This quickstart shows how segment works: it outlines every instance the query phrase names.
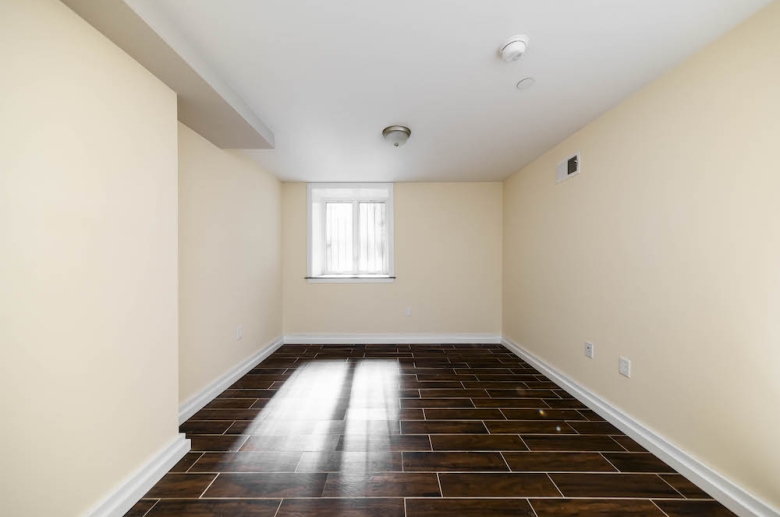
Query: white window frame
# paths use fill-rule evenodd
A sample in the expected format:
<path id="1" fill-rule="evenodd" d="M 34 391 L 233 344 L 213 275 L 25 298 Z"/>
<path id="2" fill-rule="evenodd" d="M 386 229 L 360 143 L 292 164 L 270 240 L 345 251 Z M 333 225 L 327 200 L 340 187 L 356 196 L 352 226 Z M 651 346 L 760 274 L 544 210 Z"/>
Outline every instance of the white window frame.
<path id="1" fill-rule="evenodd" d="M 386 283 L 393 282 L 395 278 L 394 259 L 394 200 L 393 183 L 308 183 L 307 188 L 307 273 L 306 280 L 310 283 Z M 382 188 L 387 190 L 388 198 L 379 200 L 367 198 L 353 199 L 353 250 L 359 249 L 357 234 L 359 226 L 357 203 L 362 202 L 385 202 L 388 232 L 388 275 L 325 275 L 313 276 L 312 266 L 313 246 L 312 231 L 313 189 L 326 189 L 328 188 Z M 327 202 L 347 202 L 342 198 L 335 198 L 331 200 L 326 198 L 322 200 L 323 208 Z M 323 213 L 323 229 L 325 218 Z"/>

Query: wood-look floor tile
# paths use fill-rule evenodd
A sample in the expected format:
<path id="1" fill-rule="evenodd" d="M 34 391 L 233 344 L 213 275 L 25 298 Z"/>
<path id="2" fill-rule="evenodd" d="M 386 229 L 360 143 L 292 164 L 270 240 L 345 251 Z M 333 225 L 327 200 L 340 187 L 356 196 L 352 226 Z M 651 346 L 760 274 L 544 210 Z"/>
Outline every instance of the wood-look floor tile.
<path id="1" fill-rule="evenodd" d="M 576 411 L 572 410 L 558 410 L 541 408 L 539 409 L 503 409 L 502 411 L 508 420 L 584 420 L 582 416 Z"/>
<path id="2" fill-rule="evenodd" d="M 248 437 L 244 435 L 190 435 L 191 447 L 191 451 L 234 451 L 238 450 Z"/>
<path id="3" fill-rule="evenodd" d="M 482 472 L 487 471 L 509 471 L 500 453 L 496 452 L 403 452 L 403 471 L 441 472 L 446 471 L 457 471 L 461 472 L 472 471 Z"/>
<path id="4" fill-rule="evenodd" d="M 682 498 L 679 494 L 670 486 L 657 476 L 652 474 L 614 474 L 610 473 L 598 474 L 572 473 L 554 473 L 549 475 L 565 497 L 589 497 L 596 498 L 601 497 L 656 498 Z"/>
<path id="5" fill-rule="evenodd" d="M 161 500 L 145 517 L 266 517 L 274 517 L 281 500 L 221 500 L 195 499 L 193 500 Z"/>
<path id="6" fill-rule="evenodd" d="M 400 498 L 389 498 L 387 499 L 285 499 L 282 504 L 276 517 L 404 517 L 404 500 Z"/>
<path id="7" fill-rule="evenodd" d="M 147 513 L 158 501 L 150 499 L 142 499 L 135 504 L 123 517 L 144 517 Z"/>
<path id="8" fill-rule="evenodd" d="M 391 471 L 402 471 L 401 452 L 375 451 L 347 452 L 342 451 L 328 452 L 304 452 L 297 467 L 296 472 L 338 472 L 357 473 Z"/>
<path id="9" fill-rule="evenodd" d="M 662 474 L 660 477 L 686 498 L 699 499 L 703 499 L 712 498 L 708 494 L 683 476 L 679 474 Z"/>
<path id="10" fill-rule="evenodd" d="M 166 475 L 151 489 L 144 496 L 144 498 L 198 498 L 215 478 L 216 474 L 198 474 L 172 473 Z"/>
<path id="11" fill-rule="evenodd" d="M 502 452 L 504 457 L 512 471 L 545 472 L 616 472 L 616 469 L 599 453 L 575 452 Z"/>
<path id="12" fill-rule="evenodd" d="M 420 398 L 416 399 L 401 399 L 401 408 L 475 408 L 470 398 L 446 398 L 442 399 L 426 398 Z"/>
<path id="13" fill-rule="evenodd" d="M 689 501 L 685 500 L 675 501 L 665 501 L 654 501 L 668 517 L 698 517 L 702 516 L 711 517 L 735 517 L 735 514 L 716 501 Z"/>
<path id="14" fill-rule="evenodd" d="M 484 422 L 491 434 L 577 434 L 566 422 L 550 420 L 500 420 L 498 421 L 486 421 Z"/>
<path id="15" fill-rule="evenodd" d="M 188 472 L 294 472 L 302 454 L 298 452 L 231 452 L 227 453 L 206 453 L 198 459 Z"/>
<path id="16" fill-rule="evenodd" d="M 458 381 L 402 381 L 399 386 L 403 389 L 463 389 L 463 385 Z"/>
<path id="17" fill-rule="evenodd" d="M 169 472 L 186 472 L 197 460 L 204 453 L 200 452 L 189 452 L 180 460 L 173 466 Z"/>
<path id="18" fill-rule="evenodd" d="M 586 409 L 586 406 L 577 400 L 575 399 L 547 399 L 546 397 L 545 401 L 551 408 L 558 409 Z"/>
<path id="19" fill-rule="evenodd" d="M 524 441 L 532 451 L 566 451 L 583 452 L 594 451 L 598 452 L 607 451 L 623 451 L 622 447 L 608 436 L 554 435 L 531 435 L 523 437 Z"/>
<path id="20" fill-rule="evenodd" d="M 355 435 L 345 435 L 341 436 L 335 449 L 338 451 L 426 451 L 431 450 L 430 442 L 427 435 L 403 435 L 369 435 L 365 436 Z"/>
<path id="21" fill-rule="evenodd" d="M 440 451 L 521 451 L 529 450 L 520 437 L 515 435 L 484 435 L 472 434 L 470 435 L 431 435 L 430 438 L 432 444 L 433 450 Z"/>
<path id="22" fill-rule="evenodd" d="M 607 422 L 593 421 L 573 421 L 569 424 L 580 434 L 587 435 L 622 435 L 622 432 L 611 424 Z"/>
<path id="23" fill-rule="evenodd" d="M 664 517 L 663 513 L 649 500 L 609 500 L 587 499 L 531 499 L 530 502 L 538 517 Z"/>
<path id="24" fill-rule="evenodd" d="M 262 409 L 203 409 L 197 413 L 191 418 L 194 420 L 242 420 L 256 421 L 261 419 L 261 413 Z"/>
<path id="25" fill-rule="evenodd" d="M 457 421 L 453 420 L 445 421 L 440 421 L 429 420 L 425 421 L 405 421 L 401 422 L 402 434 L 488 434 L 488 431 L 481 421 Z"/>
<path id="26" fill-rule="evenodd" d="M 252 435 L 243 445 L 240 450 L 243 451 L 254 451 L 258 452 L 265 451 L 330 451 L 334 450 L 341 437 L 340 435 L 287 435 L 283 436 L 263 435 Z"/>
<path id="27" fill-rule="evenodd" d="M 582 409 L 577 411 L 588 420 L 591 421 L 605 421 L 605 419 L 592 410 L 586 409 Z"/>
<path id="28" fill-rule="evenodd" d="M 504 517 L 508 516 L 523 517 L 535 517 L 529 503 L 524 499 L 437 499 L 433 498 L 423 499 L 415 499 L 411 498 L 406 500 L 406 517 Z"/>
<path id="29" fill-rule="evenodd" d="M 233 424 L 234 420 L 219 421 L 217 420 L 205 420 L 201 421 L 195 420 L 188 420 L 179 426 L 179 431 L 188 434 L 222 434 Z"/>
<path id="30" fill-rule="evenodd" d="M 421 398 L 472 398 L 476 397 L 487 398 L 488 396 L 487 391 L 480 389 L 466 389 L 462 388 L 460 389 L 421 389 L 420 394 Z"/>
<path id="31" fill-rule="evenodd" d="M 422 381 L 464 381 L 477 380 L 476 375 L 470 374 L 460 375 L 453 373 L 440 373 L 428 374 L 422 373 L 424 374 L 417 374 L 416 376 L 417 380 Z"/>
<path id="32" fill-rule="evenodd" d="M 253 398 L 272 399 L 278 392 L 278 390 L 268 389 L 227 389 L 218 396 L 218 398 Z"/>
<path id="33" fill-rule="evenodd" d="M 426 420 L 499 420 L 504 419 L 504 414 L 498 409 L 424 409 Z"/>
<path id="34" fill-rule="evenodd" d="M 250 409 L 258 399 L 250 398 L 216 398 L 204 407 L 206 409 Z"/>
<path id="35" fill-rule="evenodd" d="M 415 408 L 411 409 L 379 408 L 356 408 L 347 410 L 344 419 L 347 420 L 424 420 L 424 414 L 422 409 Z"/>
<path id="36" fill-rule="evenodd" d="M 268 389 L 274 381 L 252 374 L 247 374 L 227 388 L 230 389 Z"/>
<path id="37" fill-rule="evenodd" d="M 439 475 L 443 497 L 556 497 L 560 495 L 547 474 L 506 473 L 443 473 Z"/>
<path id="38" fill-rule="evenodd" d="M 381 473 L 359 474 L 346 474 L 338 473 L 328 475 L 321 497 L 440 497 L 440 492 L 436 474 L 420 473 Z"/>
<path id="39" fill-rule="evenodd" d="M 473 374 L 478 375 L 482 374 L 491 375 L 511 375 L 512 373 L 510 369 L 505 367 L 497 367 L 495 368 L 472 368 L 454 369 L 455 373 L 465 375 Z"/>
<path id="40" fill-rule="evenodd" d="M 512 374 L 500 374 L 480 373 L 476 373 L 476 380 L 481 381 L 493 382 L 498 381 L 512 381 L 524 383 L 526 381 L 536 382 L 536 378 L 534 375 Z"/>
<path id="41" fill-rule="evenodd" d="M 462 383 L 464 388 L 471 389 L 505 390 L 510 390 L 521 389 L 526 390 L 528 389 L 525 383 L 517 381 L 465 381 Z"/>
<path id="42" fill-rule="evenodd" d="M 627 453 L 603 453 L 603 456 L 621 472 L 641 472 L 664 473 L 676 473 L 673 469 L 655 456 L 649 453 Z"/>
<path id="43" fill-rule="evenodd" d="M 542 409 L 548 409 L 549 407 L 544 401 L 543 399 L 532 399 L 528 398 L 518 399 L 493 399 L 473 398 L 472 401 L 477 408 L 510 408 L 533 409 L 537 408 Z"/>
<path id="44" fill-rule="evenodd" d="M 626 450 L 630 452 L 648 452 L 648 451 L 628 436 L 624 436 L 612 436 L 612 439 L 618 443 Z"/>
<path id="45" fill-rule="evenodd" d="M 218 476 L 204 494 L 203 498 L 276 498 L 299 497 L 321 497 L 327 474 L 311 473 L 225 473 Z"/>

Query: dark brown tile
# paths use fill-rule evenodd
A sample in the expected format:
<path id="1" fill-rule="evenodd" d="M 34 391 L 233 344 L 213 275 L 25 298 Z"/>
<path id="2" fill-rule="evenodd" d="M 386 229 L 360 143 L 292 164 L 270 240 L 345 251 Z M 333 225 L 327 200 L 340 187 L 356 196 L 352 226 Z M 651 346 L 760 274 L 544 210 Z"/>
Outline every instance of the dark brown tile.
<path id="1" fill-rule="evenodd" d="M 654 501 L 668 517 L 698 517 L 702 516 L 711 517 L 735 517 L 735 514 L 716 501 L 690 501 L 683 500 L 679 501 Z"/>
<path id="2" fill-rule="evenodd" d="M 278 392 L 278 390 L 264 389 L 227 389 L 220 394 L 217 398 L 253 398 L 272 399 Z"/>
<path id="3" fill-rule="evenodd" d="M 543 472 L 615 472 L 616 470 L 603 456 L 597 453 L 570 452 L 502 452 L 504 457 L 512 471 Z"/>
<path id="4" fill-rule="evenodd" d="M 192 517 L 274 517 L 281 501 L 277 500 L 219 500 L 195 499 L 193 500 L 161 500 L 146 517 L 179 517 L 183 516 Z"/>
<path id="5" fill-rule="evenodd" d="M 432 444 L 433 450 L 440 451 L 506 451 L 519 450 L 524 451 L 528 449 L 523 441 L 519 436 L 513 435 L 431 435 L 430 438 Z"/>
<path id="6" fill-rule="evenodd" d="M 272 498 L 303 497 L 321 497 L 327 474 L 311 473 L 279 473 L 275 474 L 261 473 L 225 473 L 218 476 L 204 494 L 204 498 Z"/>
<path id="7" fill-rule="evenodd" d="M 697 499 L 707 499 L 712 497 L 683 476 L 679 474 L 665 474 L 660 476 L 665 481 L 686 498 Z"/>
<path id="8" fill-rule="evenodd" d="M 507 419 L 512 420 L 578 420 L 582 419 L 581 415 L 576 411 L 570 410 L 557 410 L 540 408 L 542 409 L 506 409 L 502 410 Z"/>
<path id="9" fill-rule="evenodd" d="M 214 474 L 194 474 L 173 473 L 165 475 L 151 490 L 144 495 L 144 498 L 198 498 L 216 477 Z"/>
<path id="10" fill-rule="evenodd" d="M 242 445 L 248 437 L 244 435 L 189 435 L 191 442 L 191 451 L 237 451 Z"/>
<path id="11" fill-rule="evenodd" d="M 550 398 L 557 399 L 557 396 L 550 390 L 529 389 L 518 388 L 514 389 L 492 389 L 486 390 L 491 398 L 534 398 L 541 399 Z"/>
<path id="12" fill-rule="evenodd" d="M 137 502 L 123 517 L 144 517 L 147 513 L 158 501 L 149 499 L 145 499 Z"/>
<path id="13" fill-rule="evenodd" d="M 274 382 L 262 376 L 251 374 L 247 374 L 230 386 L 228 389 L 268 389 L 271 385 Z"/>
<path id="14" fill-rule="evenodd" d="M 424 373 L 422 374 L 417 374 L 416 376 L 418 381 L 464 381 L 477 380 L 476 376 L 472 374 L 463 375 L 459 375 L 454 373 Z"/>
<path id="15" fill-rule="evenodd" d="M 598 414 L 591 410 L 587 409 L 582 409 L 577 411 L 588 420 L 591 421 L 605 421 L 603 417 L 599 416 Z"/>
<path id="16" fill-rule="evenodd" d="M 260 420 L 260 414 L 263 409 L 203 409 L 194 415 L 190 420 L 244 420 L 255 421 Z"/>
<path id="17" fill-rule="evenodd" d="M 496 452 L 403 452 L 403 467 L 404 471 L 439 472 L 444 471 L 509 471 L 500 453 Z"/>
<path id="18" fill-rule="evenodd" d="M 189 472 L 294 472 L 299 461 L 302 453 L 298 452 L 231 452 L 227 453 L 206 453 L 190 468 Z"/>
<path id="19" fill-rule="evenodd" d="M 421 389 L 420 394 L 421 398 L 467 398 L 480 397 L 485 398 L 489 396 L 485 390 L 477 389 L 462 389 Z"/>
<path id="20" fill-rule="evenodd" d="M 189 452 L 178 462 L 171 468 L 170 472 L 186 472 L 197 460 L 204 453 L 200 452 Z"/>
<path id="21" fill-rule="evenodd" d="M 607 436 L 592 436 L 570 435 L 561 436 L 551 435 L 531 435 L 523 438 L 531 451 L 570 451 L 574 452 L 603 451 L 619 451 L 623 450 L 619 444 Z"/>
<path id="22" fill-rule="evenodd" d="M 478 421 L 437 421 L 429 420 L 427 421 L 405 421 L 401 423 L 402 431 L 403 434 L 489 434 L 482 422 Z"/>
<path id="23" fill-rule="evenodd" d="M 250 409 L 258 399 L 250 398 L 216 398 L 204 407 L 206 409 Z"/>
<path id="24" fill-rule="evenodd" d="M 475 408 L 470 398 L 446 398 L 442 399 L 424 398 L 417 399 L 401 399 L 401 408 Z"/>
<path id="25" fill-rule="evenodd" d="M 552 499 L 542 500 L 533 498 L 530 502 L 538 517 L 664 517 L 663 513 L 649 500 L 592 500 Z"/>
<path id="26" fill-rule="evenodd" d="M 340 439 L 340 435 L 287 435 L 283 436 L 261 435 L 253 435 L 244 443 L 240 450 L 245 451 L 299 451 L 303 452 L 308 451 L 330 451 L 334 450 Z"/>
<path id="27" fill-rule="evenodd" d="M 616 474 L 554 473 L 549 475 L 565 497 L 586 497 L 595 498 L 604 497 L 669 498 L 681 497 L 676 491 L 656 475 L 648 474 Z"/>
<path id="28" fill-rule="evenodd" d="M 525 381 L 529 381 L 536 382 L 536 377 L 532 375 L 512 374 L 498 374 L 482 373 L 478 373 L 476 376 L 478 381 L 486 381 L 491 382 L 502 381 L 519 382 L 524 383 Z"/>
<path id="29" fill-rule="evenodd" d="M 423 409 L 369 408 L 356 408 L 347 410 L 344 419 L 347 420 L 424 420 Z"/>
<path id="30" fill-rule="evenodd" d="M 466 381 L 462 383 L 464 388 L 471 389 L 505 390 L 528 389 L 525 383 L 517 381 Z"/>
<path id="31" fill-rule="evenodd" d="M 440 497 L 440 492 L 436 474 L 418 473 L 388 473 L 354 474 L 340 473 L 336 474 L 329 474 L 321 497 Z"/>
<path id="32" fill-rule="evenodd" d="M 406 499 L 406 517 L 504 517 L 508 516 L 525 517 L 536 517 L 526 499 L 443 499 L 429 498 L 427 499 Z"/>
<path id="33" fill-rule="evenodd" d="M 427 435 L 370 435 L 366 436 L 356 435 L 343 435 L 339 440 L 335 450 L 340 451 L 426 451 L 431 450 L 429 439 Z"/>
<path id="34" fill-rule="evenodd" d="M 573 421 L 569 423 L 579 434 L 588 435 L 622 435 L 623 433 L 618 429 L 608 422 L 592 421 Z"/>
<path id="35" fill-rule="evenodd" d="M 491 399 L 473 398 L 472 401 L 477 408 L 519 408 L 532 409 L 536 408 L 547 409 L 550 407 L 542 399 Z"/>
<path id="36" fill-rule="evenodd" d="M 497 420 L 504 419 L 504 416 L 499 409 L 425 409 L 424 413 L 427 420 Z"/>
<path id="37" fill-rule="evenodd" d="M 484 422 L 491 434 L 576 434 L 574 430 L 565 422 L 561 421 L 547 420 L 505 420 L 503 421 L 486 421 Z"/>
<path id="38" fill-rule="evenodd" d="M 650 453 L 627 453 L 603 453 L 603 456 L 621 472 L 639 472 L 662 473 L 675 473 L 675 471 L 658 458 Z"/>
<path id="39" fill-rule="evenodd" d="M 399 498 L 390 498 L 388 499 L 285 499 L 276 517 L 404 517 L 404 500 Z"/>
<path id="40" fill-rule="evenodd" d="M 188 434 L 222 434 L 233 424 L 233 420 L 222 421 L 212 420 L 196 421 L 198 420 L 188 420 L 179 426 L 179 431 Z"/>
<path id="41" fill-rule="evenodd" d="M 350 452 L 337 451 L 339 452 L 304 452 L 295 472 L 339 472 L 358 473 L 369 472 L 402 471 L 401 452 L 376 451 Z"/>
<path id="42" fill-rule="evenodd" d="M 443 497 L 556 497 L 560 495 L 548 476 L 543 474 L 507 473 L 471 473 L 467 474 L 453 473 L 443 473 L 439 475 Z"/>
<path id="43" fill-rule="evenodd" d="M 562 399 L 544 399 L 547 404 L 552 408 L 557 409 L 586 409 L 586 406 L 577 400 L 575 399 Z"/>
<path id="44" fill-rule="evenodd" d="M 612 436 L 612 439 L 618 443 L 626 450 L 630 452 L 648 452 L 648 451 L 632 439 L 627 436 L 621 436 Z"/>
<path id="45" fill-rule="evenodd" d="M 416 390 L 425 389 L 463 389 L 463 385 L 458 381 L 402 381 L 400 385 L 401 389 L 418 389 Z"/>

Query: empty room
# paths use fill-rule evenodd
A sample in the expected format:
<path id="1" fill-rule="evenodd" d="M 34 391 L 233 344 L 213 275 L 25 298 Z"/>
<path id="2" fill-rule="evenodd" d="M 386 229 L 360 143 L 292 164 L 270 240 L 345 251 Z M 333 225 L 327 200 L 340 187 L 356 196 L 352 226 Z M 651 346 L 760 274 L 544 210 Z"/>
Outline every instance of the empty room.
<path id="1" fill-rule="evenodd" d="M 780 0 L 0 0 L 0 517 L 780 517 Z"/>

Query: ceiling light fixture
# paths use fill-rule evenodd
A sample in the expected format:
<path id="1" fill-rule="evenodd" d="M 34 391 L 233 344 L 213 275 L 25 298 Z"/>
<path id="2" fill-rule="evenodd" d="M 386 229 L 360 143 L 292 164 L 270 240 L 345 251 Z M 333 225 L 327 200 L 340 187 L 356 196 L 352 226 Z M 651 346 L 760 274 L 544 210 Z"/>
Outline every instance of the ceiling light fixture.
<path id="1" fill-rule="evenodd" d="M 411 134 L 411 130 L 407 127 L 404 126 L 394 125 L 385 128 L 382 133 L 384 138 L 394 146 L 399 147 L 405 144 Z"/>
<path id="2" fill-rule="evenodd" d="M 512 62 L 521 58 L 526 51 L 528 47 L 529 40 L 528 36 L 522 35 L 516 35 L 506 40 L 499 49 L 499 54 L 505 62 Z"/>

